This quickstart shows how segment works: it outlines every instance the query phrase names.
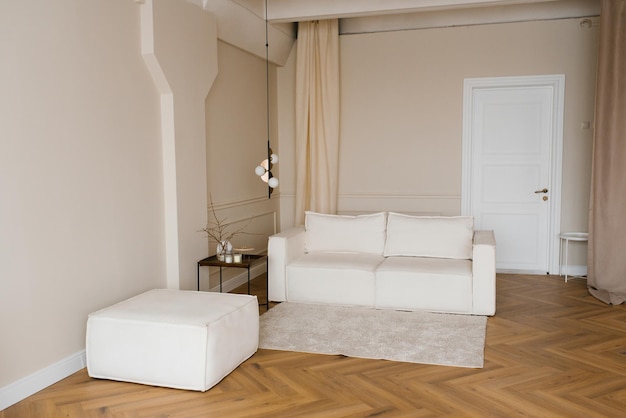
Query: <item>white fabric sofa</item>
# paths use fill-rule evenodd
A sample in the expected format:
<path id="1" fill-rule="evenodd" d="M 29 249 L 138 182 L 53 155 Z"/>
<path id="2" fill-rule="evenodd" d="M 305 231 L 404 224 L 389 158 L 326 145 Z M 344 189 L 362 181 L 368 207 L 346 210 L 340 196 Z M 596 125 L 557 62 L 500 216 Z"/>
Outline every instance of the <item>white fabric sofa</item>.
<path id="1" fill-rule="evenodd" d="M 495 240 L 493 231 L 474 231 L 472 217 L 420 217 L 391 212 L 383 212 L 357 216 L 329 215 L 307 212 L 304 227 L 295 227 L 270 237 L 268 247 L 268 300 L 279 302 L 317 303 L 399 310 L 418 310 L 464 314 L 495 315 Z"/>

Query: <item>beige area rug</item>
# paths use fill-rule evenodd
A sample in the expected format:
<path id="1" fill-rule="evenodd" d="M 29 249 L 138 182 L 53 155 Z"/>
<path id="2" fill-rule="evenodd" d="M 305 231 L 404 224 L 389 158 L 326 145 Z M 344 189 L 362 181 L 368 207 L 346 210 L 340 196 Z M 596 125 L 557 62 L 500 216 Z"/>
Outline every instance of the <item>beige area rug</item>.
<path id="1" fill-rule="evenodd" d="M 485 334 L 487 317 L 478 316 L 380 310 L 365 308 L 289 303 L 285 302 L 274 307 L 260 317 L 260 339 L 259 348 L 334 355 L 339 354 L 351 357 L 378 359 L 406 362 L 476 368 L 483 368 Z"/>

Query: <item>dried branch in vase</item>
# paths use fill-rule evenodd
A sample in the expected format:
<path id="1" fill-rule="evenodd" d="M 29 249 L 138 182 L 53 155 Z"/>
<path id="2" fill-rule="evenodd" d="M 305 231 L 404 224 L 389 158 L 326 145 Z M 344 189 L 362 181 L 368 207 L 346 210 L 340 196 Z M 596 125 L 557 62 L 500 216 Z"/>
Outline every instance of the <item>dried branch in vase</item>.
<path id="1" fill-rule="evenodd" d="M 210 198 L 210 204 L 209 208 L 213 218 L 213 220 L 209 219 L 206 226 L 202 229 L 211 239 L 225 247 L 225 243 L 231 241 L 235 236 L 248 233 L 243 230 L 251 223 L 251 219 L 239 228 L 230 231 L 229 229 L 232 225 L 227 222 L 227 218 L 220 219 L 218 218 L 211 196 Z"/>

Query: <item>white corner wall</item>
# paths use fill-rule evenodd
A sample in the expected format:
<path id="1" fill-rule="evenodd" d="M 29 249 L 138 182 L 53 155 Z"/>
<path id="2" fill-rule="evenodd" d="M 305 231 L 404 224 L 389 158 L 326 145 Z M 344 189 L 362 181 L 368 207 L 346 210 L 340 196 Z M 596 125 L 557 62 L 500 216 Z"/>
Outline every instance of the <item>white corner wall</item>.
<path id="1" fill-rule="evenodd" d="M 185 2 L 156 1 L 156 45 L 173 97 L 175 151 L 162 152 L 162 90 L 158 90 L 142 56 L 140 4 L 129 0 L 84 1 L 66 0 L 61 2 L 8 0 L 0 3 L 0 167 L 0 410 L 83 367 L 86 314 L 149 289 L 171 285 L 166 268 L 166 206 L 165 201 L 176 206 L 178 281 L 173 287 L 190 288 L 195 286 L 195 263 L 200 255 L 206 256 L 206 239 L 199 231 L 206 223 L 206 199 L 204 101 L 211 76 L 211 42 L 215 43 L 214 22 L 199 9 L 197 17 Z M 173 177 L 164 177 L 164 157 L 175 163 L 174 200 L 164 186 Z M 192 18 L 188 25 L 181 20 Z"/>

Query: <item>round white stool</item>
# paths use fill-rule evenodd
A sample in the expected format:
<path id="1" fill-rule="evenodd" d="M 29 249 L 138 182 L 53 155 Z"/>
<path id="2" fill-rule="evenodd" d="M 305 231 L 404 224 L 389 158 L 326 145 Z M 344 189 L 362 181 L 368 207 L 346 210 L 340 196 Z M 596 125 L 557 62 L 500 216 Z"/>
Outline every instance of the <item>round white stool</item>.
<path id="1" fill-rule="evenodd" d="M 560 233 L 559 236 L 561 244 L 560 253 L 560 257 L 561 259 L 564 251 L 564 256 L 565 282 L 569 281 L 568 280 L 568 259 L 569 243 L 570 241 L 579 242 L 584 242 L 588 241 L 588 233 L 584 232 L 566 232 L 564 233 Z M 559 275 L 562 275 L 561 268 L 561 263 L 559 263 Z M 572 276 L 572 278 L 583 278 L 583 276 Z M 563 251 L 563 242 L 565 242 L 565 247 Z"/>

